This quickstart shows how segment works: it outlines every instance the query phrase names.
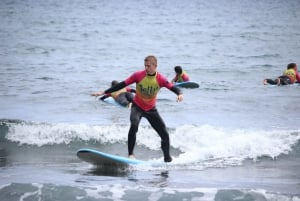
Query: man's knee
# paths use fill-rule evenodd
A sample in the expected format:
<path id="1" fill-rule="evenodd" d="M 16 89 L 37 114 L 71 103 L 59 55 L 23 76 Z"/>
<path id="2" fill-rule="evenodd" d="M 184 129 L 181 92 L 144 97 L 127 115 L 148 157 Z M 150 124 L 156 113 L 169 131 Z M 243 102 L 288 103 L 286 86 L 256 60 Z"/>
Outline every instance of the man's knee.
<path id="1" fill-rule="evenodd" d="M 138 125 L 131 124 L 129 132 L 129 134 L 127 135 L 131 136 L 135 136 L 138 130 Z"/>

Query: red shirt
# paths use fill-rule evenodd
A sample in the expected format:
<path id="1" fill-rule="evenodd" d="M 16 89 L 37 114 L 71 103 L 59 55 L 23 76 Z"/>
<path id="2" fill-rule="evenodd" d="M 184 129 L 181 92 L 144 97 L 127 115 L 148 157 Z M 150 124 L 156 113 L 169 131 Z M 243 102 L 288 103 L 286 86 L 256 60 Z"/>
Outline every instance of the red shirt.
<path id="1" fill-rule="evenodd" d="M 298 70 L 295 70 L 296 74 L 296 78 L 297 82 L 300 82 L 300 76 Z"/>
<path id="2" fill-rule="evenodd" d="M 134 98 L 133 102 L 145 111 L 148 111 L 155 107 L 156 103 L 156 98 L 160 88 L 165 87 L 169 89 L 173 88 L 173 84 L 168 81 L 166 77 L 165 77 L 161 74 L 157 72 L 156 73 L 155 75 L 147 75 L 146 71 L 144 70 L 136 72 L 129 77 L 125 80 L 125 84 L 128 85 L 135 83 L 136 83 L 136 94 Z"/>
<path id="3" fill-rule="evenodd" d="M 296 81 L 298 82 L 300 81 L 300 77 L 298 72 L 297 69 L 288 69 L 284 71 L 284 75 L 288 76 L 290 79 L 292 84 L 296 82 Z"/>

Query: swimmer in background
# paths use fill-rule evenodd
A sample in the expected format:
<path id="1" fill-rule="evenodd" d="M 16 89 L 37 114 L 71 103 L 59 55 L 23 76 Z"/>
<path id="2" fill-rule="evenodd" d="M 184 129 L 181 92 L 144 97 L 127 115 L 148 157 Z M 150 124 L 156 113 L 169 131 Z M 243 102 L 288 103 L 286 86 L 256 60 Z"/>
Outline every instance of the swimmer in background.
<path id="1" fill-rule="evenodd" d="M 182 82 L 184 82 L 189 81 L 189 77 L 187 73 L 183 70 L 181 66 L 176 66 L 175 65 L 174 70 L 176 74 L 175 76 L 171 81 L 171 83 Z"/>
<path id="2" fill-rule="evenodd" d="M 272 79 L 264 79 L 263 83 L 264 85 L 268 84 L 275 85 L 287 85 L 296 83 L 300 83 L 300 77 L 299 73 L 297 69 L 297 64 L 295 63 L 291 63 L 287 65 L 287 69 L 284 71 L 283 75 L 280 76 L 274 80 Z"/>

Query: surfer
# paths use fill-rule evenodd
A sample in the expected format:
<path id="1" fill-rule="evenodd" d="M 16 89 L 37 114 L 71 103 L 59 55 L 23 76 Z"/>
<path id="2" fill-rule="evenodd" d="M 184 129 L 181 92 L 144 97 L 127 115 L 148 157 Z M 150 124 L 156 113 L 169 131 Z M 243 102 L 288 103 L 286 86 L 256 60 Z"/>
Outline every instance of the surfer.
<path id="1" fill-rule="evenodd" d="M 175 76 L 171 81 L 172 83 L 177 82 L 184 82 L 189 81 L 189 77 L 187 73 L 183 70 L 181 66 L 175 66 L 174 69 L 176 75 Z"/>
<path id="2" fill-rule="evenodd" d="M 132 89 L 128 87 L 125 87 L 121 89 L 111 93 L 107 93 L 103 95 L 100 99 L 103 100 L 109 97 L 111 97 L 117 102 L 121 105 L 127 107 L 131 107 L 131 105 L 134 95 L 131 93 L 135 93 L 137 91 L 134 89 Z M 119 83 L 117 80 L 113 80 L 111 83 L 111 88 Z M 98 96 L 103 94 L 100 92 L 96 92 L 91 94 L 93 96 Z"/>
<path id="3" fill-rule="evenodd" d="M 168 81 L 167 78 L 158 72 L 157 71 L 157 58 L 154 56 L 147 56 L 144 61 L 145 70 L 141 70 L 134 73 L 123 81 L 112 87 L 108 89 L 103 92 L 98 92 L 97 94 L 101 95 L 114 92 L 123 88 L 131 84 L 136 83 L 136 93 L 133 99 L 133 103 L 131 108 L 130 121 L 130 128 L 128 134 L 128 150 L 129 158 L 134 158 L 134 149 L 136 141 L 136 134 L 142 117 L 146 118 L 154 129 L 157 132 L 161 139 L 161 146 L 163 153 L 165 162 L 171 162 L 172 158 L 170 155 L 170 145 L 169 134 L 167 130 L 166 126 L 157 109 L 156 108 L 156 103 L 157 95 L 161 87 L 165 87 L 170 90 L 177 94 L 177 101 L 183 101 L 183 95 L 180 89 L 173 84 Z"/>
<path id="4" fill-rule="evenodd" d="M 268 84 L 275 85 L 286 85 L 290 84 L 299 83 L 300 81 L 300 76 L 297 69 L 297 64 L 295 63 L 291 63 L 287 65 L 287 69 L 284 71 L 283 75 L 280 76 L 274 80 L 272 79 L 264 79 L 263 84 L 264 82 L 264 85 Z"/>

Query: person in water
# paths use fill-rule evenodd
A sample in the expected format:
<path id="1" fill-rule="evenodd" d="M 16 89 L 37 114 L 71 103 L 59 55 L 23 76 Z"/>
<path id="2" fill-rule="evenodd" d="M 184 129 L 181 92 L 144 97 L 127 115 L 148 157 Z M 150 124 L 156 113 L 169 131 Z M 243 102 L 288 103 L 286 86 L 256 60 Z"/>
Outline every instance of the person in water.
<path id="1" fill-rule="evenodd" d="M 123 106 L 128 107 L 130 107 L 134 96 L 133 93 L 136 93 L 136 90 L 128 87 L 125 87 L 121 89 L 114 92 L 105 94 L 99 99 L 103 100 L 107 99 L 105 98 L 111 97 L 118 103 Z M 119 83 L 117 80 L 113 80 L 111 83 L 111 88 Z M 99 96 L 100 93 L 101 95 L 101 92 L 97 92 L 90 94 L 93 96 Z"/>
<path id="2" fill-rule="evenodd" d="M 154 129 L 157 132 L 161 139 L 161 146 L 163 153 L 165 162 L 171 162 L 172 158 L 170 154 L 170 143 L 169 134 L 167 130 L 166 126 L 157 109 L 156 108 L 156 103 L 157 95 L 159 91 L 163 86 L 177 94 L 177 101 L 183 101 L 183 95 L 180 89 L 173 84 L 168 81 L 167 78 L 158 72 L 157 71 L 157 57 L 150 55 L 152 56 L 147 56 L 144 60 L 145 69 L 136 72 L 123 81 L 101 93 L 102 94 L 112 93 L 113 92 L 123 88 L 131 84 L 136 83 L 136 93 L 133 99 L 133 103 L 131 108 L 130 119 L 130 128 L 128 134 L 128 150 L 129 158 L 134 158 L 134 149 L 136 141 L 136 134 L 142 117 L 146 118 Z"/>
<path id="3" fill-rule="evenodd" d="M 295 63 L 291 63 L 287 65 L 287 69 L 284 71 L 283 75 L 280 76 L 274 80 L 272 79 L 264 79 L 263 84 L 264 82 L 264 85 L 268 84 L 275 85 L 286 85 L 290 84 L 299 83 L 300 81 L 300 76 L 297 69 L 297 64 Z"/>
<path id="4" fill-rule="evenodd" d="M 174 70 L 176 74 L 175 76 L 171 81 L 172 83 L 179 82 L 184 82 L 189 81 L 189 77 L 187 73 L 184 71 L 183 70 L 181 66 L 176 66 L 175 65 Z"/>

